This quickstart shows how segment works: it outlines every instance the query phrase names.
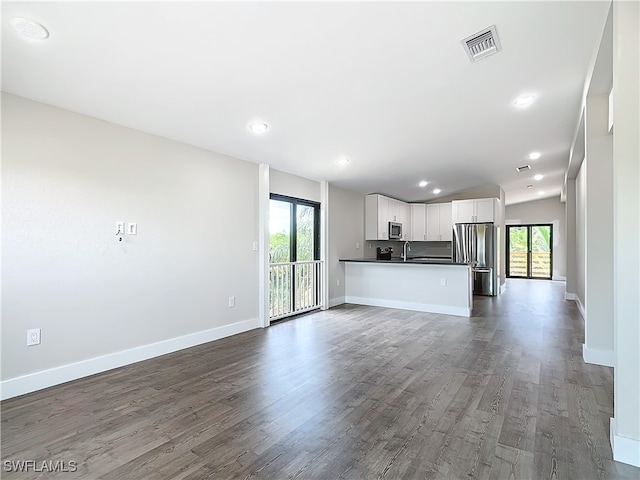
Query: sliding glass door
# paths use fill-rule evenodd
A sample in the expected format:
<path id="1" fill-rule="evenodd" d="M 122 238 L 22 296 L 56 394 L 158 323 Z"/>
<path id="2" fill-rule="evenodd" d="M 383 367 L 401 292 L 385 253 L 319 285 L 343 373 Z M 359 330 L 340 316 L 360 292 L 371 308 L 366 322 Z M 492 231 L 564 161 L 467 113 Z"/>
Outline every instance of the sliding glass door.
<path id="1" fill-rule="evenodd" d="M 507 277 L 524 278 L 552 279 L 552 260 L 553 228 L 551 224 L 539 224 L 537 225 L 507 225 Z"/>
<path id="2" fill-rule="evenodd" d="M 319 204 L 301 199 L 272 194 L 270 202 L 270 319 L 275 320 L 321 307 L 320 285 L 320 251 Z"/>

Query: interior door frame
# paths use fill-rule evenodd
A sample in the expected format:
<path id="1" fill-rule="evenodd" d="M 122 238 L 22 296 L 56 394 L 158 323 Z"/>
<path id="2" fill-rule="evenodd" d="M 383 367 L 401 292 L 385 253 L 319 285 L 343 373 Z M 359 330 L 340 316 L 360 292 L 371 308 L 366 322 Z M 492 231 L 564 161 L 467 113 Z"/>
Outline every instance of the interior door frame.
<path id="1" fill-rule="evenodd" d="M 506 278 L 517 278 L 539 280 L 551 280 L 553 276 L 553 224 L 547 223 L 536 223 L 532 224 L 518 224 L 506 225 Z M 549 227 L 550 237 L 549 245 L 550 265 L 549 277 L 536 277 L 532 276 L 532 248 L 531 243 L 532 231 L 532 227 Z M 527 276 L 510 275 L 510 256 L 511 252 L 510 233 L 511 228 L 527 228 Z"/>

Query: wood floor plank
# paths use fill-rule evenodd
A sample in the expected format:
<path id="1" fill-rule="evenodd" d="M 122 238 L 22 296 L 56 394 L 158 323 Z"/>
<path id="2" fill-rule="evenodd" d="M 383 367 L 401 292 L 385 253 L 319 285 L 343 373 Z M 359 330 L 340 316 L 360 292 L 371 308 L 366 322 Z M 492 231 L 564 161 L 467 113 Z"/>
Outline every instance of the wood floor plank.
<path id="1" fill-rule="evenodd" d="M 1 402 L 2 461 L 77 461 L 77 472 L 2 472 L 2 479 L 58 478 L 92 480 L 150 479 L 154 480 L 253 479 L 503 479 L 640 479 L 640 469 L 613 461 L 608 436 L 609 419 L 613 414 L 613 369 L 583 363 L 584 324 L 573 302 L 564 301 L 563 283 L 540 281 L 510 281 L 506 294 L 495 297 L 476 297 L 472 318 L 465 318 L 365 306 L 345 305 L 128 366 Z"/>

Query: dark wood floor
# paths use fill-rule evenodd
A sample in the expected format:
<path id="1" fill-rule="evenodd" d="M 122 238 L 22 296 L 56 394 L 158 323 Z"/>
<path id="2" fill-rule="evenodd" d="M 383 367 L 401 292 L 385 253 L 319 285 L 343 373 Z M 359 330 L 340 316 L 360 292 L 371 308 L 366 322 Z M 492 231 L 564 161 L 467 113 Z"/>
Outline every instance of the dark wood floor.
<path id="1" fill-rule="evenodd" d="M 42 474 L 3 474 L 3 478 L 161 479 L 252 478 L 344 479 L 519 478 L 553 479 L 640 478 L 639 469 L 613 461 L 608 439 L 609 419 L 612 415 L 612 369 L 582 363 L 583 323 L 573 303 L 563 300 L 563 283 L 511 279 L 506 293 L 498 298 L 477 298 L 472 319 L 353 305 L 339 307 L 119 369 L 2 402 L 2 461 L 77 461 L 76 473 Z"/>

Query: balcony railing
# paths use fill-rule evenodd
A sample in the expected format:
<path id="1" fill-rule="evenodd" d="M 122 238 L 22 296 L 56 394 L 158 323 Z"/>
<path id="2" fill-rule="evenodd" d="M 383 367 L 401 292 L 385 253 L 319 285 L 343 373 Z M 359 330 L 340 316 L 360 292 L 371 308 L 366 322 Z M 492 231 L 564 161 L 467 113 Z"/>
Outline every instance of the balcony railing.
<path id="1" fill-rule="evenodd" d="M 322 261 L 316 261 L 270 263 L 269 288 L 269 317 L 273 320 L 308 311 L 321 307 L 321 290 Z"/>
<path id="2" fill-rule="evenodd" d="M 530 258 L 528 252 L 515 252 L 511 251 L 509 255 L 509 276 L 516 277 L 527 277 L 529 274 L 528 270 L 529 266 L 528 262 L 531 261 L 531 270 L 530 275 L 534 278 L 548 278 L 552 276 L 551 253 L 549 252 L 532 252 Z"/>

